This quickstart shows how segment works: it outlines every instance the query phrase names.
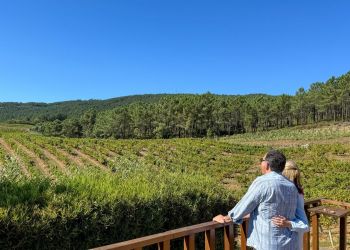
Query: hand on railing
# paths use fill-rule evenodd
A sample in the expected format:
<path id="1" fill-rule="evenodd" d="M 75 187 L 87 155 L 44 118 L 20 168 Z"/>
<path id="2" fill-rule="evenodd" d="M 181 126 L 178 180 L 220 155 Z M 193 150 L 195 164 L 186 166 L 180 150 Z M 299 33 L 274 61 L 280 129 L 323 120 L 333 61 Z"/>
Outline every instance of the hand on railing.
<path id="1" fill-rule="evenodd" d="M 221 223 L 231 222 L 232 221 L 230 217 L 227 215 L 228 216 L 224 216 L 220 214 L 220 215 L 215 216 L 213 219 L 213 221 Z"/>

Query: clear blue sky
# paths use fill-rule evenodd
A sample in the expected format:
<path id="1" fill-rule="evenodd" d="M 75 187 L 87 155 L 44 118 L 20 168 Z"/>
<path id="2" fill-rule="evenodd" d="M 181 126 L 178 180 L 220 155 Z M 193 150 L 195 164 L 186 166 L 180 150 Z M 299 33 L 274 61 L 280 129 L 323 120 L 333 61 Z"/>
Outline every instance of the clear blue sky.
<path id="1" fill-rule="evenodd" d="M 219 94 L 245 94 L 249 93 L 292 94 L 300 87 L 308 88 L 311 83 L 326 80 L 333 75 L 338 76 L 350 71 L 350 21 L 349 17 L 350 1 L 324 0 L 257 1 L 211 0 L 83 0 L 0 0 L 0 101 L 37 101 L 50 102 L 77 99 L 103 99 L 134 94 L 157 93 L 203 93 L 208 91 Z"/>

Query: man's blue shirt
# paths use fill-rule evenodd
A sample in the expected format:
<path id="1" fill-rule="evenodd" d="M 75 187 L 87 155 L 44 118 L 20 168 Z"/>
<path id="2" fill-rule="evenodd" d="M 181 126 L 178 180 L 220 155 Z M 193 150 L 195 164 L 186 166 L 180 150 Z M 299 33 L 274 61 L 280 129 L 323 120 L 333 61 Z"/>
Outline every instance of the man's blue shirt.
<path id="1" fill-rule="evenodd" d="M 307 219 L 304 212 L 300 215 L 300 205 L 298 201 L 298 192 L 294 184 L 280 174 L 275 172 L 271 172 L 255 179 L 244 196 L 228 214 L 235 223 L 242 223 L 244 215 L 250 214 L 247 245 L 259 250 L 298 250 L 298 234 L 288 228 L 280 228 L 274 225 L 271 220 L 273 216 L 281 215 L 292 221 L 299 217 L 303 221 L 307 223 Z"/>

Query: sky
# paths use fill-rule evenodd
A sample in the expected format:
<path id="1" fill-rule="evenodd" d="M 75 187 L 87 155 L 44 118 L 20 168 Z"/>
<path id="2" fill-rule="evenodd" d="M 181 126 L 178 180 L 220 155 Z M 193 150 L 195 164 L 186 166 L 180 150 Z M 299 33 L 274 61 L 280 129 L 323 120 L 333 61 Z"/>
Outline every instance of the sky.
<path id="1" fill-rule="evenodd" d="M 350 71 L 350 21 L 349 17 L 350 1 L 324 0 L 283 0 L 239 0 L 97 0 L 0 0 L 0 102 L 51 102 L 81 99 L 103 99 L 136 94 L 169 93 L 193 93 L 238 94 L 261 93 L 276 95 L 285 93 L 293 95 L 299 87 L 308 88 L 311 83 L 328 80 L 331 76 L 339 76 Z"/>

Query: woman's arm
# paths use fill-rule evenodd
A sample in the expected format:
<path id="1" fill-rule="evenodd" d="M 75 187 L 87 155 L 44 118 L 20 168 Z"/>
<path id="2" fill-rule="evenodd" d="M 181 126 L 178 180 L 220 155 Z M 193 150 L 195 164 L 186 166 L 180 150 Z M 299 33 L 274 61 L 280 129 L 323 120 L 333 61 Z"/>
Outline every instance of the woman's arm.
<path id="1" fill-rule="evenodd" d="M 285 217 L 281 216 L 276 216 L 272 218 L 272 223 L 279 227 L 287 227 L 292 231 L 301 232 L 305 232 L 309 231 L 309 227 L 307 218 L 305 213 L 304 206 L 304 200 L 302 195 L 299 195 L 297 203 L 297 207 L 295 217 L 293 220 L 287 220 Z"/>
<path id="2" fill-rule="evenodd" d="M 291 221 L 291 231 L 304 232 L 308 232 L 309 230 L 308 220 L 305 212 L 304 205 L 304 196 L 299 194 L 298 199 L 296 212 L 295 219 Z"/>

